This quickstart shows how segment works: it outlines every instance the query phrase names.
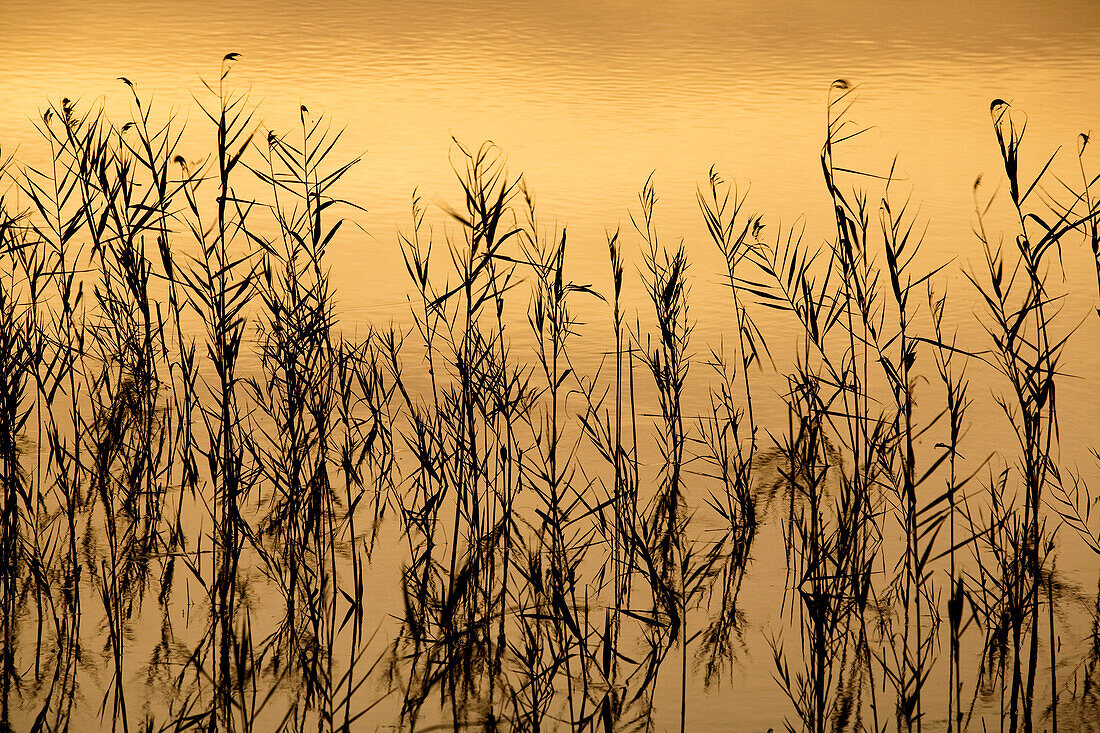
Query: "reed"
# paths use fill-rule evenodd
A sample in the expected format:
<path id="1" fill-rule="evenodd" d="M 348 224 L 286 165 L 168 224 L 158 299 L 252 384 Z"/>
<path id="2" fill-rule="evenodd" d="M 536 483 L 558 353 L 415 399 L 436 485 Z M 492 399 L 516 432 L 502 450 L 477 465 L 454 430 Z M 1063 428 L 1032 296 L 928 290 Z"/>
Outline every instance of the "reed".
<path id="1" fill-rule="evenodd" d="M 132 112 L 124 124 L 65 99 L 36 122 L 47 162 L 34 168 L 3 158 L 0 176 L 13 188 L 0 199 L 0 637 L 0 729 L 355 731 L 392 723 L 410 730 L 689 730 L 696 690 L 736 682 L 757 641 L 746 593 L 758 589 L 753 551 L 773 537 L 787 555 L 781 614 L 768 634 L 778 691 L 790 704 L 789 731 L 967 730 L 999 721 L 1011 732 L 1094 723 L 1097 646 L 1077 657 L 1056 643 L 1067 634 L 1062 527 L 1100 553 L 1088 477 L 1061 457 L 1056 398 L 1073 329 L 1058 288 L 1060 259 L 1080 235 L 1096 261 L 1100 200 L 1079 138 L 1076 183 L 1057 173 L 1054 158 L 1023 176 L 1023 118 L 998 99 L 991 108 L 1014 231 L 999 245 L 990 204 L 976 184 L 976 232 L 986 258 L 980 272 L 966 272 L 980 299 L 988 348 L 970 344 L 943 285 L 951 264 L 928 266 L 919 209 L 902 192 L 896 163 L 877 175 L 847 164 L 856 88 L 840 79 L 829 88 L 820 162 L 831 230 L 821 247 L 810 246 L 805 221 L 777 227 L 713 169 L 695 194 L 706 238 L 672 244 L 659 226 L 653 177 L 643 185 L 629 231 L 607 231 L 608 290 L 578 280 L 576 230 L 547 226 L 531 185 L 494 145 L 451 148 L 457 205 L 433 208 L 414 192 L 411 227 L 397 237 L 410 280 L 408 320 L 353 330 L 341 322 L 330 252 L 364 210 L 339 194 L 361 159 L 342 155 L 342 133 L 303 105 L 290 132 L 268 131 L 247 94 L 234 90 L 230 53 L 200 99 L 210 155 L 193 159 L 183 123 L 122 79 Z M 705 344 L 695 330 L 692 280 L 717 276 L 726 288 L 729 343 Z M 973 384 L 993 373 L 996 405 L 1019 444 L 977 456 L 967 425 L 986 398 Z M 399 609 L 379 608 L 377 545 L 400 538 Z M 716 248 L 722 271 L 699 274 L 695 246 Z M 770 328 L 798 334 L 783 354 Z M 585 349 L 602 329 L 607 347 Z"/>
<path id="2" fill-rule="evenodd" d="M 970 276 L 988 309 L 988 331 L 992 340 L 996 368 L 1009 386 L 1008 395 L 997 399 L 1019 440 L 1020 456 L 1019 475 L 1023 506 L 1010 505 L 1005 519 L 1007 533 L 994 533 L 1005 540 L 1006 546 L 995 551 L 1001 556 L 1002 621 L 990 627 L 1007 636 L 1010 668 L 1007 694 L 1009 731 L 1032 730 L 1035 723 L 1034 695 L 1039 666 L 1039 610 L 1046 560 L 1052 547 L 1043 512 L 1046 494 L 1061 481 L 1057 453 L 1057 418 L 1055 385 L 1060 369 L 1061 352 L 1068 335 L 1056 336 L 1054 319 L 1057 314 L 1059 297 L 1047 291 L 1047 271 L 1063 237 L 1077 225 L 1063 216 L 1048 225 L 1041 216 L 1025 211 L 1028 201 L 1050 164 L 1050 160 L 1029 184 L 1020 177 L 1019 157 L 1025 126 L 1017 124 L 1007 103 L 995 99 L 991 106 L 994 129 L 1005 167 L 1010 197 L 1019 226 L 1013 254 L 993 244 L 986 232 L 981 207 L 977 208 L 977 235 L 985 247 L 987 268 L 982 283 Z M 1011 476 L 1007 468 L 999 480 L 1003 485 Z"/>
<path id="3" fill-rule="evenodd" d="M 27 575 L 23 569 L 26 559 L 23 536 L 27 530 L 25 513 L 33 510 L 34 503 L 21 466 L 17 443 L 31 414 L 31 407 L 27 399 L 28 384 L 33 382 L 31 371 L 33 352 L 26 304 L 18 299 L 17 273 L 5 268 L 0 293 L 0 318 L 3 328 L 0 338 L 0 407 L 3 411 L 0 436 L 0 460 L 3 466 L 3 513 L 0 519 L 0 545 L 3 549 L 0 578 L 3 588 L 3 602 L 0 611 L 3 638 L 2 671 L 3 682 L 0 688 L 0 728 L 12 730 L 13 693 L 20 676 L 15 662 L 19 632 L 20 600 Z M 6 259 L 14 256 L 21 243 L 16 219 L 9 213 L 7 201 L 0 201 L 0 239 Z M 5 159 L 5 167 L 11 162 Z"/>

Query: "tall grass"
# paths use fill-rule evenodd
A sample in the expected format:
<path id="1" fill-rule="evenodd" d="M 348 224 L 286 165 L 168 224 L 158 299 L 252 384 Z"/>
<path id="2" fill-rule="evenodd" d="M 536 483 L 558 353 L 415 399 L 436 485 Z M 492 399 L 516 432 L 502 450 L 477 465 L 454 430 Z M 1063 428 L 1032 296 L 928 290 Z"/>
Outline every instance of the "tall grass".
<path id="1" fill-rule="evenodd" d="M 1001 100 L 992 105 L 994 139 L 1004 163 L 1012 237 L 1002 245 L 980 184 L 975 229 L 986 258 L 980 272 L 966 271 L 980 301 L 988 346 L 965 342 L 943 282 L 950 266 L 927 261 L 918 208 L 901 194 L 898 167 L 858 172 L 847 161 L 855 88 L 841 80 L 830 86 L 820 168 L 832 218 L 824 245 L 810 246 L 805 223 L 777 227 L 713 169 L 695 196 L 708 242 L 674 241 L 659 229 L 655 178 L 644 182 L 628 231 L 607 232 L 607 288 L 578 281 L 572 255 L 592 243 L 548 225 L 529 183 L 494 145 L 452 147 L 456 204 L 432 209 L 414 192 L 411 227 L 397 236 L 411 286 L 408 320 L 355 332 L 343 326 L 330 272 L 335 244 L 354 235 L 341 218 L 365 213 L 338 193 L 360 158 L 342 156 L 342 133 L 303 106 L 291 131 L 266 130 L 258 109 L 231 81 L 238 55 L 229 54 L 198 100 L 206 118 L 193 126 L 211 150 L 202 158 L 177 116 L 163 113 L 124 78 L 132 118 L 121 124 L 65 99 L 36 122 L 47 162 L 35 168 L 4 158 L 0 169 L 10 189 L 0 201 L 0 464 L 2 468 L 0 729 L 353 731 L 394 724 L 412 730 L 689 730 L 702 715 L 696 690 L 740 684 L 757 636 L 753 550 L 770 536 L 783 543 L 786 574 L 776 626 L 768 630 L 778 697 L 790 702 L 789 731 L 974 729 L 1000 721 L 1011 731 L 1093 724 L 1097 650 L 1067 661 L 1059 525 L 1100 549 L 1087 479 L 1060 456 L 1057 392 L 1072 326 L 1057 269 L 1079 235 L 1095 259 L 1100 205 L 1080 137 L 1073 184 L 1052 159 L 1025 176 L 1022 118 Z M 717 275 L 726 287 L 729 343 L 705 344 L 693 318 L 691 283 Z M 978 456 L 967 428 L 985 398 L 975 380 L 988 381 L 1016 445 Z M 396 609 L 375 600 L 386 578 L 378 543 L 400 546 Z M 699 272 L 695 245 L 717 249 L 723 272 Z M 771 328 L 797 333 L 781 350 Z"/>

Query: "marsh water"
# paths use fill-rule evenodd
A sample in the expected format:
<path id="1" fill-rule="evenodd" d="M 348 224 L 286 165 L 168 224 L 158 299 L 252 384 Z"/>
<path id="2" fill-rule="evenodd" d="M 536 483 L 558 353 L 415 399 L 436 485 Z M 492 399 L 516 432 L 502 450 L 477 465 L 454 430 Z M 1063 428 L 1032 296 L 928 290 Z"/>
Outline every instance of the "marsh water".
<path id="1" fill-rule="evenodd" d="M 1004 168 L 990 116 L 990 101 L 1003 98 L 1028 118 L 1020 165 L 1034 176 L 1060 147 L 1051 171 L 1068 179 L 1076 174 L 1078 134 L 1100 129 L 1100 5 L 1089 2 L 770 3 L 766 2 L 471 2 L 263 3 L 29 2 L 4 1 L 3 103 L 0 107 L 0 150 L 32 166 L 48 159 L 48 145 L 32 129 L 44 106 L 66 97 L 122 122 L 134 114 L 125 76 L 165 114 L 173 108 L 189 122 L 180 152 L 194 161 L 207 156 L 214 133 L 194 100 L 227 53 L 240 53 L 230 80 L 256 104 L 261 129 L 294 129 L 302 106 L 344 131 L 339 150 L 363 159 L 342 178 L 336 195 L 359 206 L 326 252 L 342 332 L 365 334 L 370 327 L 412 329 L 413 294 L 398 238 L 411 227 L 410 203 L 416 191 L 441 233 L 448 227 L 445 209 L 463 203 L 452 166 L 458 143 L 473 149 L 490 140 L 503 152 L 510 175 L 522 175 L 536 198 L 542 227 L 569 235 L 566 269 L 573 281 L 610 293 L 606 233 L 619 229 L 626 265 L 627 323 L 647 324 L 653 317 L 640 282 L 642 242 L 630 219 L 639 212 L 638 194 L 650 175 L 657 195 L 656 221 L 665 243 L 683 242 L 689 258 L 693 352 L 701 356 L 735 335 L 723 260 L 709 238 L 695 197 L 712 167 L 748 197 L 746 208 L 761 214 L 766 237 L 804 226 L 804 241 L 815 245 L 835 236 L 832 203 L 823 183 L 821 161 L 830 85 L 839 78 L 856 89 L 849 117 L 870 130 L 844 149 L 839 165 L 893 178 L 892 191 L 919 206 L 920 266 L 947 264 L 948 320 L 960 326 L 965 342 L 986 349 L 979 296 L 962 273 L 981 271 L 985 254 L 975 234 L 975 180 L 982 175 L 984 197 L 1003 185 Z M 740 622 L 731 668 L 719 682 L 704 687 L 696 664 L 688 682 L 687 731 L 778 730 L 796 715 L 774 675 L 773 643 L 793 628 L 782 526 L 782 459 L 763 432 L 756 476 L 761 521 L 740 595 Z M 1100 326 L 1096 274 L 1088 246 L 1069 236 L 1055 282 L 1064 294 L 1063 330 L 1080 326 L 1067 347 L 1059 389 L 1062 462 L 1096 485 L 1100 476 L 1089 449 L 1099 445 Z M 1097 564 L 1092 552 L 1068 530 L 1058 536 L 1060 676 L 1067 701 L 1093 631 Z M 370 600 L 365 611 L 380 651 L 399 634 L 407 544 L 392 513 L 370 560 Z M 971 450 L 977 454 L 1016 450 L 1010 426 L 993 398 L 1005 385 L 979 365 L 971 372 Z M 573 346 L 590 369 L 612 349 L 604 304 L 592 301 L 580 306 L 593 331 Z M 763 309 L 756 320 L 779 364 L 793 361 L 799 331 L 792 322 Z M 679 656 L 655 692 L 655 730 L 680 729 Z M 787 427 L 781 378 L 762 377 L 761 424 Z M 924 697 L 928 729 L 942 729 L 946 715 L 946 672 L 936 672 Z M 366 730 L 389 730 L 399 723 L 392 700 L 365 714 L 356 724 Z M 532 351 L 525 303 L 509 315 L 518 350 Z M 996 707 L 987 696 L 974 705 L 972 729 L 997 729 Z M 89 694 L 81 724 L 111 728 L 110 709 L 98 718 L 99 698 Z M 704 534 L 719 526 L 701 496 L 694 499 L 695 526 Z M 1061 728 L 1086 730 L 1100 719 L 1086 711 L 1064 717 Z M 381 674 L 366 687 L 379 697 L 388 684 Z M 424 387 L 428 379 L 412 364 L 408 381 Z M 876 186 L 883 179 L 864 176 L 844 184 Z M 692 384 L 706 385 L 706 368 L 698 366 Z M 692 394 L 689 412 L 705 408 L 705 399 Z M 126 684 L 144 686 L 139 664 Z M 654 446 L 641 462 L 660 460 Z M 33 719 L 17 717 L 17 731 Z"/>

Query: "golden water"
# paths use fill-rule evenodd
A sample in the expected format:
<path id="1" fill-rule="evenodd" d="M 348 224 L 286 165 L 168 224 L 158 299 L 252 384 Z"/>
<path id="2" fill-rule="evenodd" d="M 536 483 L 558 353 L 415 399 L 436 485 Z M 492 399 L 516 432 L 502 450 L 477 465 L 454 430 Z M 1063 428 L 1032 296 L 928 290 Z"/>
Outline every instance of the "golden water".
<path id="1" fill-rule="evenodd" d="M 238 3 L 58 2 L 46 4 L 7 0 L 2 6 L 0 150 L 32 163 L 44 153 L 30 123 L 47 101 L 68 97 L 103 106 L 116 121 L 130 114 L 129 95 L 117 77 L 126 76 L 161 106 L 191 118 L 185 148 L 199 157 L 211 148 L 193 98 L 227 52 L 242 54 L 231 79 L 260 105 L 263 126 L 279 130 L 294 126 L 300 104 L 346 128 L 342 150 L 366 157 L 347 177 L 339 195 L 365 207 L 332 247 L 332 270 L 345 326 L 405 320 L 408 287 L 395 232 L 409 226 L 409 201 L 415 188 L 432 204 L 458 198 L 448 160 L 454 138 L 471 147 L 492 139 L 536 193 L 544 222 L 569 229 L 573 277 L 607 290 L 605 231 L 623 227 L 630 279 L 640 261 L 628 214 L 646 177 L 655 171 L 660 227 L 668 242 L 683 236 L 694 264 L 692 302 L 698 344 L 715 343 L 728 331 L 729 313 L 719 259 L 708 241 L 693 198 L 711 165 L 749 191 L 749 208 L 763 212 L 772 231 L 794 224 L 803 215 L 810 244 L 827 237 L 832 222 L 817 160 L 824 134 L 826 90 L 836 77 L 860 86 L 853 118 L 874 129 L 849 151 L 851 166 L 885 174 L 897 154 L 897 189 L 921 202 L 928 262 L 957 258 L 957 267 L 981 266 L 981 250 L 971 230 L 975 176 L 996 182 L 1003 173 L 988 114 L 990 100 L 1003 97 L 1030 117 L 1023 168 L 1034 171 L 1061 145 L 1056 170 L 1072 173 L 1077 133 L 1100 129 L 1100 5 L 1094 3 L 954 2 L 897 3 L 629 2 L 622 0 L 565 3 L 452 2 L 315 4 L 276 0 Z M 783 561 L 774 537 L 758 539 L 746 594 L 750 630 L 737 672 L 717 690 L 695 689 L 689 709 L 689 730 L 777 730 L 790 708 L 771 678 L 772 664 L 764 634 L 778 627 Z M 1061 394 L 1066 462 L 1084 462 L 1097 434 L 1100 329 L 1093 319 L 1078 334 L 1066 359 L 1078 379 L 1066 380 Z M 1067 252 L 1067 326 L 1087 318 L 1098 298 L 1087 252 Z M 977 307 L 963 279 L 954 278 L 952 313 L 963 318 Z M 1059 554 L 1059 566 L 1090 568 L 1080 546 L 1069 541 Z M 1084 608 L 1073 607 L 1067 628 L 1080 632 L 1088 623 Z M 986 401 L 996 385 L 978 380 L 972 391 Z M 374 563 L 395 568 L 402 558 L 381 553 Z M 649 317 L 641 297 L 632 298 L 642 319 Z M 981 420 L 996 421 L 996 411 L 988 408 Z"/>

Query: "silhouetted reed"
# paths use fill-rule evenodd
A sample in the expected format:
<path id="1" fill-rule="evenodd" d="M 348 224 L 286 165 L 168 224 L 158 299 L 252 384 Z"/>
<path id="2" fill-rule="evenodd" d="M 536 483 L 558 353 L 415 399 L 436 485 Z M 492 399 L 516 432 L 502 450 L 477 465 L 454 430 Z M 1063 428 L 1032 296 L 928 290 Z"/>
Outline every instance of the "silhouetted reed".
<path id="1" fill-rule="evenodd" d="M 791 704 L 788 731 L 966 730 L 999 718 L 1010 732 L 1095 722 L 1098 634 L 1080 657 L 1058 650 L 1060 598 L 1069 586 L 1055 570 L 1060 525 L 1100 552 L 1088 479 L 1060 457 L 1056 396 L 1070 328 L 1057 287 L 1062 247 L 1081 235 L 1097 261 L 1100 203 L 1078 139 L 1079 185 L 1055 176 L 1053 157 L 1031 177 L 1021 174 L 1022 118 L 1000 99 L 991 108 L 1011 203 L 1012 240 L 999 245 L 988 200 L 977 201 L 975 228 L 986 265 L 974 274 L 989 349 L 964 341 L 941 282 L 946 267 L 921 260 L 923 228 L 894 168 L 876 175 L 845 164 L 855 88 L 840 79 L 830 86 L 821 167 L 832 232 L 819 248 L 804 242 L 807 222 L 775 227 L 713 169 L 695 196 L 710 243 L 723 258 L 730 342 L 709 346 L 694 329 L 691 246 L 659 232 L 654 177 L 644 182 L 629 232 L 606 233 L 610 290 L 577 281 L 570 256 L 587 242 L 543 222 L 531 187 L 494 145 L 451 148 L 459 204 L 435 212 L 414 192 L 411 227 L 398 236 L 411 287 L 408 320 L 345 330 L 330 277 L 332 243 L 349 234 L 341 216 L 364 211 L 338 193 L 360 158 L 341 158 L 341 133 L 303 106 L 292 132 L 266 131 L 248 95 L 234 90 L 231 53 L 198 99 L 211 155 L 193 160 L 178 117 L 164 116 L 125 78 L 133 118 L 122 125 L 66 99 L 35 123 L 48 156 L 38 168 L 0 160 L 10 191 L 0 198 L 0 637 L 0 730 L 70 730 L 349 731 L 394 724 L 412 730 L 647 730 L 689 724 L 694 687 L 730 684 L 757 622 L 745 604 L 756 543 L 768 532 L 784 542 L 786 577 L 778 628 L 767 629 L 779 692 Z M 969 456 L 967 424 L 983 399 L 972 382 L 990 372 L 997 405 L 1019 445 Z M 378 606 L 376 546 L 400 536 L 400 610 Z M 637 246 L 642 303 L 630 303 L 629 262 Z M 764 339 L 773 325 L 798 333 L 783 351 Z M 593 354 L 577 347 L 601 327 L 613 341 Z M 763 477 L 779 457 L 776 503 Z M 766 404 L 770 379 L 782 385 L 777 408 Z"/>

